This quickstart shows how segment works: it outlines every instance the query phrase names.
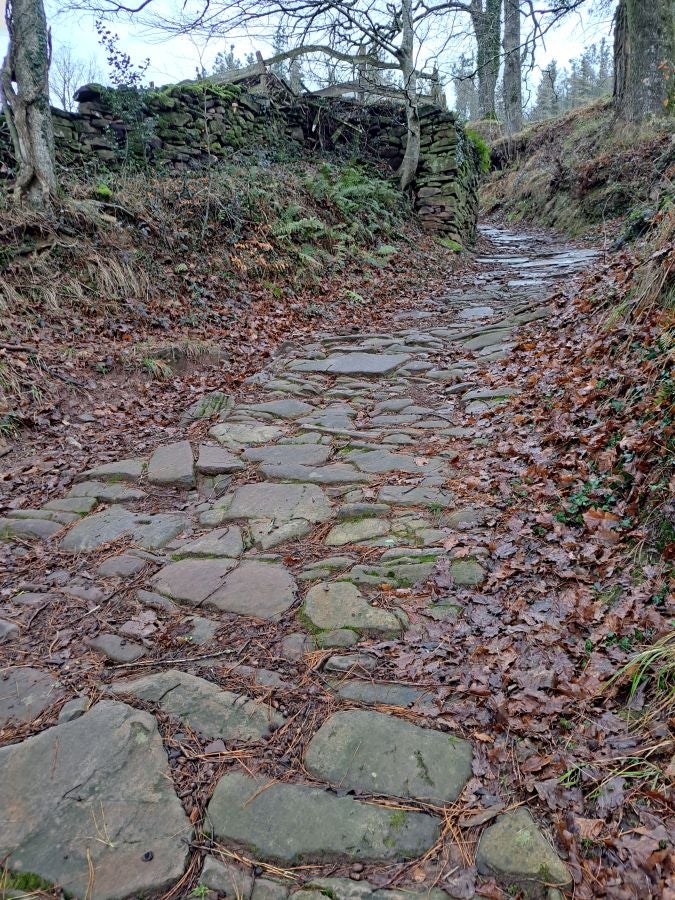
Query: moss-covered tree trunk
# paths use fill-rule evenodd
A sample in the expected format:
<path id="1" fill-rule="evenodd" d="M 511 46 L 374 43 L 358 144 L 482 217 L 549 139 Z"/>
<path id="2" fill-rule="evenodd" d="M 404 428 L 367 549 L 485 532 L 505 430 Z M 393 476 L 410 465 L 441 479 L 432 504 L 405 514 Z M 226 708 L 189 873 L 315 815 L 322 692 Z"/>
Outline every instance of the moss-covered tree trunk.
<path id="1" fill-rule="evenodd" d="M 7 0 L 5 16 L 9 37 L 8 51 L 0 72 L 0 86 L 3 104 L 14 146 L 18 170 L 14 190 L 14 197 L 17 202 L 27 202 L 38 207 L 46 206 L 56 193 L 54 135 L 49 100 L 49 70 L 51 55 L 51 41 L 42 0 Z"/>
<path id="2" fill-rule="evenodd" d="M 620 0 L 615 19 L 615 46 L 614 50 L 615 74 L 614 99 L 618 115 L 628 121 L 639 121 L 650 115 L 663 115 L 671 111 L 668 101 L 674 87 L 675 55 L 675 0 Z"/>
<path id="3" fill-rule="evenodd" d="M 412 0 L 403 0 L 402 4 L 401 31 L 401 45 L 398 55 L 403 78 L 403 87 L 406 113 L 407 137 L 405 153 L 398 173 L 401 190 L 406 190 L 411 186 L 415 178 L 419 162 L 421 142 L 421 125 L 419 115 L 417 89 L 417 80 L 414 56 L 414 34 Z"/>
<path id="4" fill-rule="evenodd" d="M 478 80 L 478 90 L 479 112 L 481 118 L 496 118 L 495 95 L 500 63 L 501 29 L 501 16 L 502 0 L 471 0 L 470 14 L 475 35 L 477 48 L 476 61 Z"/>
<path id="5" fill-rule="evenodd" d="M 504 37 L 503 41 L 504 55 L 503 93 L 504 100 L 505 130 L 509 136 L 521 130 L 522 126 L 522 81 L 521 58 L 521 21 L 520 0 L 504 0 Z"/>

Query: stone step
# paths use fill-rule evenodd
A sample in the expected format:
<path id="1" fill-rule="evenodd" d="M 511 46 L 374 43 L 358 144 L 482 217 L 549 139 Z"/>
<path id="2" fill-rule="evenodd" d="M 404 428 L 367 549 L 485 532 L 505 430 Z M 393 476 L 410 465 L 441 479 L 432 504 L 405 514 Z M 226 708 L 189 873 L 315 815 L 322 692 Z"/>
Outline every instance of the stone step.
<path id="1" fill-rule="evenodd" d="M 328 863 L 343 860 L 370 862 L 402 861 L 420 856 L 434 844 L 440 833 L 440 821 L 424 813 L 382 806 L 332 794 L 321 788 L 298 784 L 276 782 L 270 779 L 233 772 L 220 778 L 207 810 L 207 823 L 215 840 L 246 849 L 255 859 L 286 864 Z"/>

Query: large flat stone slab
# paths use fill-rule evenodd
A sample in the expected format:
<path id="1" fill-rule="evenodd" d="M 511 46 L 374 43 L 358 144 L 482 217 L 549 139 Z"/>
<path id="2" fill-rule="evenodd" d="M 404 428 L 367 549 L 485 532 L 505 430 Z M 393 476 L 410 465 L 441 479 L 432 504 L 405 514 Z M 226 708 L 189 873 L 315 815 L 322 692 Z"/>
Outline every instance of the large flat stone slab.
<path id="1" fill-rule="evenodd" d="M 434 818 L 422 813 L 388 809 L 361 802 L 348 797 L 337 797 L 317 788 L 296 784 L 274 783 L 235 772 L 221 777 L 208 808 L 208 817 L 215 838 L 231 845 L 245 847 L 255 858 L 288 864 L 323 863 L 345 859 L 377 862 L 415 858 L 433 845 L 439 834 L 439 822 Z"/>
<path id="2" fill-rule="evenodd" d="M 32 873 L 62 888 L 68 895 L 103 900 L 140 896 L 165 890 L 182 876 L 193 828 L 173 789 L 166 754 L 153 716 L 118 702 L 102 701 L 81 717 L 0 750 L 0 807 L 3 816 L 0 831 L 0 856 L 10 871 Z M 93 870 L 93 887 L 88 887 Z"/>
<path id="3" fill-rule="evenodd" d="M 362 376 L 385 375 L 392 372 L 412 358 L 408 353 L 375 353 L 353 352 L 333 354 L 324 359 L 316 360 L 301 360 L 291 364 L 289 368 L 295 371 L 306 372 L 320 372 L 338 375 L 355 375 Z"/>
<path id="4" fill-rule="evenodd" d="M 430 694 L 428 690 L 394 682 L 378 682 L 356 678 L 329 678 L 328 683 L 329 688 L 341 698 L 373 706 L 391 706 L 403 708 L 409 708 Z"/>
<path id="5" fill-rule="evenodd" d="M 244 741 L 261 740 L 269 734 L 270 728 L 280 727 L 285 721 L 284 717 L 268 706 L 245 696 L 221 689 L 219 686 L 193 675 L 176 670 L 169 670 L 165 672 L 128 681 L 117 682 L 111 688 L 111 692 L 124 695 L 129 694 L 140 699 L 158 704 L 164 712 L 178 719 L 192 729 L 204 735 L 229 741 Z"/>
<path id="6" fill-rule="evenodd" d="M 284 433 L 283 428 L 261 422 L 237 423 L 226 422 L 212 427 L 209 431 L 209 436 L 215 438 L 221 444 L 232 449 L 240 449 L 250 445 L 263 444 L 276 439 Z"/>
<path id="7" fill-rule="evenodd" d="M 147 468 L 147 463 L 145 459 L 141 457 L 134 457 L 100 465 L 92 468 L 82 473 L 79 480 L 97 479 L 127 482 L 135 482 L 139 480 L 145 472 Z"/>
<path id="8" fill-rule="evenodd" d="M 337 484 L 354 484 L 368 482 L 368 476 L 350 465 L 343 463 L 337 463 L 316 467 L 293 463 L 288 463 L 279 465 L 264 463 L 260 467 L 263 474 L 268 478 L 282 481 L 308 483 L 328 485 Z"/>
<path id="9" fill-rule="evenodd" d="M 221 587 L 206 600 L 205 605 L 226 612 L 230 612 L 267 620 L 277 620 L 296 600 L 296 583 L 284 566 L 267 562 L 245 561 L 236 569 L 227 575 Z"/>
<path id="10" fill-rule="evenodd" d="M 314 408 L 311 404 L 295 399 L 280 399 L 247 405 L 243 405 L 237 406 L 235 411 L 239 410 L 253 413 L 264 414 L 283 419 L 295 419 L 313 412 Z"/>
<path id="11" fill-rule="evenodd" d="M 153 579 L 153 587 L 155 591 L 176 601 L 196 606 L 200 605 L 223 585 L 227 573 L 237 565 L 236 558 L 203 559 L 186 558 L 169 564 L 156 573 Z"/>
<path id="12" fill-rule="evenodd" d="M 273 445 L 247 449 L 243 455 L 246 460 L 256 463 L 281 466 L 288 465 L 304 465 L 311 466 L 322 465 L 330 458 L 331 448 L 320 444 L 277 444 Z"/>
<path id="13" fill-rule="evenodd" d="M 236 526 L 229 526 L 224 528 L 214 530 L 203 536 L 180 545 L 172 555 L 174 559 L 178 559 L 190 557 L 197 558 L 237 558 L 243 553 L 243 541 L 241 529 Z"/>
<path id="14" fill-rule="evenodd" d="M 182 514 L 144 514 L 132 512 L 121 506 L 112 506 L 102 511 L 89 516 L 76 523 L 62 539 L 60 545 L 63 550 L 75 552 L 94 550 L 101 546 L 124 536 L 129 536 L 133 542 L 147 549 L 157 549 L 163 547 L 184 530 L 187 520 Z"/>
<path id="15" fill-rule="evenodd" d="M 304 763 L 308 771 L 320 780 L 364 792 L 441 803 L 456 801 L 472 773 L 472 749 L 468 742 L 436 730 L 426 729 L 386 714 L 365 710 L 349 710 L 335 713 L 322 726 L 311 741 L 305 754 Z"/>
<path id="16" fill-rule="evenodd" d="M 242 470 L 245 466 L 238 457 L 223 447 L 205 444 L 201 444 L 199 448 L 199 453 L 196 465 L 197 471 L 206 475 L 212 475 L 227 474 Z"/>
<path id="17" fill-rule="evenodd" d="M 332 508 L 325 494 L 318 486 L 309 484 L 280 484 L 257 483 L 242 485 L 227 499 L 218 504 L 218 509 L 223 508 L 223 520 L 248 519 L 268 519 L 279 523 L 288 522 L 294 519 L 302 519 L 314 523 L 326 521 L 333 513 Z"/>
<path id="18" fill-rule="evenodd" d="M 322 582 L 309 590 L 306 597 L 303 612 L 317 629 L 326 630 L 349 628 L 367 632 L 380 633 L 396 633 L 401 631 L 403 626 L 400 618 L 393 612 L 372 606 L 355 586 L 347 582 Z"/>
<path id="19" fill-rule="evenodd" d="M 62 530 L 64 526 L 57 522 L 41 518 L 0 518 L 0 541 L 16 537 L 28 540 L 45 540 L 49 539 Z"/>
<path id="20" fill-rule="evenodd" d="M 148 480 L 152 483 L 190 489 L 195 483 L 194 466 L 194 460 L 191 446 L 188 440 L 178 442 L 158 447 L 151 455 L 148 466 Z"/>
<path id="21" fill-rule="evenodd" d="M 423 457 L 421 462 L 418 457 L 383 449 L 369 451 L 353 450 L 347 454 L 346 460 L 364 472 L 377 474 L 398 471 L 414 474 L 436 474 L 447 470 L 447 462 L 441 458 Z"/>
<path id="22" fill-rule="evenodd" d="M 358 544 L 363 541 L 387 535 L 391 529 L 391 522 L 375 517 L 370 517 L 341 522 L 334 526 L 329 532 L 325 540 L 326 546 L 343 546 L 351 544 Z"/>
<path id="23" fill-rule="evenodd" d="M 55 678 L 47 672 L 34 668 L 21 666 L 5 669 L 0 677 L 0 729 L 8 725 L 20 725 L 31 721 L 63 696 L 63 692 Z"/>

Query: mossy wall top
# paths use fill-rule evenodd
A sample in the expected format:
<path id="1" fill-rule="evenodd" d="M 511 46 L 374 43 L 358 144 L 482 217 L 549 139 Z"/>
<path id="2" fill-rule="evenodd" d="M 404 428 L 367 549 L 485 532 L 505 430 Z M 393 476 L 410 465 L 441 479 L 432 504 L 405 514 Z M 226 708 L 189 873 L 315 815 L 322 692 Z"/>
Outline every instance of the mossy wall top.
<path id="1" fill-rule="evenodd" d="M 378 161 L 393 173 L 402 160 L 406 141 L 405 115 L 401 104 L 386 102 L 365 105 L 354 101 L 295 96 L 278 81 L 272 91 L 257 84 L 216 84 L 207 80 L 170 86 L 157 90 L 113 89 L 92 83 L 77 90 L 78 113 L 69 113 L 53 109 L 58 159 L 63 166 L 115 168 L 129 161 L 180 171 L 200 168 L 239 151 L 269 148 L 270 152 L 315 157 L 325 152 L 340 152 L 364 161 Z M 475 148 L 452 113 L 431 106 L 422 108 L 422 152 L 415 185 L 416 208 L 425 226 L 467 245 L 474 239 L 478 205 L 479 160 Z M 0 177 L 11 177 L 14 168 L 8 132 L 4 123 L 0 131 Z"/>

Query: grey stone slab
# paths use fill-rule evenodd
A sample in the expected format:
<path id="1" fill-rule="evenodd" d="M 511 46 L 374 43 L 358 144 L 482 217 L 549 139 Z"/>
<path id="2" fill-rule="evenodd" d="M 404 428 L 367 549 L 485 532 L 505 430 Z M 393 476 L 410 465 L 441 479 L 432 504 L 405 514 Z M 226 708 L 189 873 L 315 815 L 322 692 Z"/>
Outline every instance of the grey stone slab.
<path id="1" fill-rule="evenodd" d="M 309 484 L 303 485 L 287 484 L 256 483 L 243 485 L 236 490 L 229 501 L 224 500 L 218 504 L 224 511 L 224 520 L 247 519 L 268 519 L 277 523 L 289 522 L 294 519 L 303 519 L 309 522 L 322 522 L 328 520 L 333 514 L 332 508 L 325 494 L 318 486 Z"/>
<path id="2" fill-rule="evenodd" d="M 390 507 L 385 504 L 362 502 L 352 502 L 339 507 L 336 513 L 338 520 L 351 520 L 360 518 L 377 517 L 385 516 L 390 511 Z"/>
<path id="3" fill-rule="evenodd" d="M 79 514 L 47 509 L 22 508 L 8 511 L 7 516 L 9 520 L 19 519 L 40 520 L 46 520 L 63 524 L 70 524 L 80 518 Z"/>
<path id="4" fill-rule="evenodd" d="M 462 344 L 465 349 L 474 350 L 479 350 L 501 344 L 508 340 L 512 333 L 510 329 L 503 329 L 501 330 L 493 330 L 482 333 L 470 338 L 462 340 Z"/>
<path id="5" fill-rule="evenodd" d="M 422 813 L 387 809 L 355 800 L 349 797 L 337 797 L 317 788 L 296 784 L 274 783 L 236 772 L 222 776 L 208 807 L 208 817 L 215 839 L 246 848 L 257 858 L 289 864 L 314 862 L 323 863 L 345 859 L 377 862 L 415 858 L 433 845 L 439 834 L 439 820 Z"/>
<path id="6" fill-rule="evenodd" d="M 181 441 L 158 447 L 151 455 L 148 466 L 148 480 L 152 483 L 190 489 L 195 483 L 193 449 L 188 441 Z"/>
<path id="7" fill-rule="evenodd" d="M 422 484 L 418 485 L 383 485 L 378 494 L 378 501 L 401 506 L 414 506 L 437 507 L 445 509 L 454 505 L 455 500 L 454 495 L 435 486 Z"/>
<path id="8" fill-rule="evenodd" d="M 473 307 L 467 307 L 459 311 L 459 318 L 469 320 L 492 317 L 494 314 L 494 308 L 487 306 L 475 306 Z"/>
<path id="9" fill-rule="evenodd" d="M 475 400 L 484 400 L 482 401 L 503 399 L 517 396 L 520 393 L 517 389 L 506 387 L 500 388 L 490 388 L 470 390 L 463 394 L 462 401 L 467 402 Z"/>
<path id="10" fill-rule="evenodd" d="M 221 444 L 232 449 L 240 449 L 249 445 L 263 444 L 276 439 L 284 434 L 284 429 L 275 425 L 266 424 L 262 422 L 234 423 L 227 422 L 212 427 L 209 432 L 209 436 L 215 438 Z"/>
<path id="11" fill-rule="evenodd" d="M 296 595 L 296 584 L 289 572 L 282 565 L 264 562 L 247 561 L 240 564 L 238 568 L 227 575 L 223 583 L 218 590 L 207 598 L 205 605 L 225 612 L 230 612 L 267 620 L 278 620 L 295 601 Z"/>
<path id="12" fill-rule="evenodd" d="M 119 555 L 110 557 L 102 562 L 97 569 L 98 574 L 104 577 L 131 577 L 144 569 L 148 562 L 130 554 L 121 554 Z"/>
<path id="13" fill-rule="evenodd" d="M 409 708 L 429 694 L 426 690 L 392 682 L 376 682 L 357 679 L 344 679 L 332 678 L 327 681 L 330 689 L 343 699 L 375 706 L 389 706 L 405 708 Z"/>
<path id="14" fill-rule="evenodd" d="M 220 629 L 221 624 L 213 621 L 204 617 L 194 615 L 186 617 L 184 621 L 189 627 L 189 631 L 185 637 L 190 643 L 200 646 L 209 643 Z"/>
<path id="15" fill-rule="evenodd" d="M 321 648 L 348 648 L 359 642 L 359 635 L 354 631 L 348 628 L 339 628 L 318 633 L 315 637 L 317 646 Z"/>
<path id="16" fill-rule="evenodd" d="M 129 502 L 146 497 L 145 492 L 137 488 L 131 488 L 123 483 L 109 483 L 93 480 L 78 483 L 73 486 L 68 493 L 67 497 L 93 497 L 99 501 L 119 503 Z"/>
<path id="17" fill-rule="evenodd" d="M 226 576 L 237 564 L 236 559 L 230 558 L 211 559 L 188 558 L 167 564 L 152 578 L 153 590 L 178 602 L 199 606 L 219 588 L 223 585 Z"/>
<path id="18" fill-rule="evenodd" d="M 234 900 L 249 900 L 253 891 L 254 879 L 253 874 L 243 868 L 207 855 L 199 879 L 199 884 L 217 892 L 227 898 L 234 898 Z"/>
<path id="19" fill-rule="evenodd" d="M 183 514 L 151 514 L 134 513 L 121 506 L 112 506 L 104 510 L 89 516 L 77 522 L 61 540 L 60 545 L 63 550 L 74 552 L 94 550 L 101 546 L 124 536 L 129 536 L 133 542 L 147 549 L 157 549 L 165 546 L 184 530 L 187 520 Z"/>
<path id="20" fill-rule="evenodd" d="M 378 662 L 376 658 L 368 654 L 362 653 L 352 653 L 350 654 L 336 655 L 329 658 L 324 665 L 324 671 L 335 674 L 355 673 L 356 674 L 368 672 L 374 670 L 377 666 Z"/>
<path id="21" fill-rule="evenodd" d="M 10 725 L 17 725 L 30 722 L 46 709 L 57 701 L 63 696 L 63 692 L 56 678 L 44 671 L 27 666 L 5 668 L 0 676 L 0 728 Z"/>
<path id="22" fill-rule="evenodd" d="M 240 405 L 235 409 L 255 413 L 264 413 L 279 418 L 292 420 L 309 414 L 315 409 L 311 404 L 295 399 L 280 399 L 252 404 Z"/>
<path id="23" fill-rule="evenodd" d="M 485 521 L 498 514 L 496 509 L 489 507 L 465 507 L 453 511 L 445 515 L 442 520 L 442 524 L 455 530 L 468 530 L 483 525 Z"/>
<path id="24" fill-rule="evenodd" d="M 227 474 L 240 471 L 246 467 L 243 462 L 236 456 L 223 447 L 205 444 L 200 444 L 196 468 L 198 472 L 205 475 L 214 475 Z"/>
<path id="25" fill-rule="evenodd" d="M 298 540 L 308 535 L 312 530 L 312 524 L 303 519 L 296 519 L 276 526 L 271 520 L 263 520 L 253 521 L 249 523 L 250 534 L 254 544 L 258 548 L 264 550 L 271 549 L 291 540 Z"/>
<path id="26" fill-rule="evenodd" d="M 332 527 L 325 540 L 326 546 L 342 546 L 352 544 L 358 544 L 366 540 L 383 536 L 390 532 L 391 525 L 388 520 L 372 517 L 348 521 L 344 521 Z"/>
<path id="27" fill-rule="evenodd" d="M 0 854 L 9 871 L 32 873 L 59 887 L 69 896 L 106 900 L 160 893 L 182 876 L 193 828 L 174 791 L 165 751 L 153 716 L 118 702 L 103 701 L 80 717 L 0 750 L 0 807 L 3 811 L 0 833 Z M 93 891 L 89 888 L 90 871 L 94 872 Z"/>
<path id="28" fill-rule="evenodd" d="M 530 898 L 546 898 L 551 887 L 566 889 L 572 886 L 572 878 L 567 867 L 540 831 L 528 810 L 522 807 L 502 815 L 481 835 L 476 856 L 476 863 L 479 871 L 482 875 L 495 877 L 499 882 L 508 886 L 516 885 Z"/>
<path id="29" fill-rule="evenodd" d="M 306 900 L 318 900 L 315 893 L 319 892 L 335 900 L 447 900 L 448 894 L 444 890 L 424 887 L 416 891 L 407 886 L 399 890 L 393 889 L 379 889 L 366 881 L 356 881 L 350 878 L 327 877 L 314 879 L 305 886 L 305 893 L 309 894 L 313 893 L 313 897 L 306 898 Z"/>
<path id="30" fill-rule="evenodd" d="M 0 644 L 16 640 L 19 636 L 19 627 L 13 622 L 0 618 Z"/>
<path id="31" fill-rule="evenodd" d="M 401 619 L 393 612 L 372 606 L 355 586 L 347 582 L 323 582 L 310 588 L 306 596 L 303 611 L 304 615 L 320 630 L 327 630 L 349 628 L 370 633 L 399 633 L 402 629 Z"/>
<path id="32" fill-rule="evenodd" d="M 351 484 L 364 483 L 368 481 L 368 476 L 360 472 L 352 466 L 342 463 L 337 463 L 315 467 L 293 463 L 287 463 L 279 465 L 264 463 L 260 467 L 261 472 L 269 479 L 275 479 L 281 481 L 320 484 L 318 485 Z"/>
<path id="33" fill-rule="evenodd" d="M 192 729 L 208 737 L 221 738 L 226 741 L 249 741 L 265 739 L 273 728 L 280 727 L 285 719 L 271 707 L 243 695 L 224 690 L 217 685 L 199 677 L 176 670 L 168 671 L 127 681 L 116 682 L 110 689 L 114 694 L 135 696 L 142 700 L 158 704 L 163 711 L 179 720 Z"/>
<path id="34" fill-rule="evenodd" d="M 360 376 L 375 375 L 387 375 L 411 359 L 410 354 L 406 353 L 389 354 L 385 353 L 369 353 L 355 352 L 353 353 L 333 354 L 323 360 L 301 360 L 292 364 L 288 367 L 294 371 L 309 372 L 323 372 L 338 375 L 356 375 Z"/>
<path id="35" fill-rule="evenodd" d="M 286 900 L 289 894 L 289 890 L 287 885 L 267 878 L 256 878 L 251 896 L 251 900 Z"/>
<path id="36" fill-rule="evenodd" d="M 46 519 L 0 518 L 0 540 L 15 538 L 23 538 L 29 540 L 46 540 L 63 530 L 63 524 Z"/>
<path id="37" fill-rule="evenodd" d="M 468 557 L 464 559 L 456 559 L 451 562 L 449 569 L 455 583 L 461 586 L 472 586 L 481 584 L 485 581 L 487 574 L 484 568 L 480 565 L 476 559 Z"/>
<path id="38" fill-rule="evenodd" d="M 72 513 L 83 515 L 89 513 L 97 504 L 96 498 L 92 497 L 69 497 L 51 501 L 45 504 L 41 509 Z"/>
<path id="39" fill-rule="evenodd" d="M 353 464 L 362 471 L 372 473 L 385 473 L 393 471 L 399 471 L 414 474 L 436 474 L 447 470 L 447 463 L 440 458 L 428 457 L 417 457 L 384 449 L 369 451 L 354 450 L 348 453 L 345 459 Z M 423 459 L 423 462 L 418 462 L 418 459 Z"/>
<path id="40" fill-rule="evenodd" d="M 128 482 L 138 482 L 147 469 L 147 464 L 145 458 L 138 457 L 119 460 L 114 462 L 99 465 L 83 472 L 78 480 L 88 480 L 95 479 Z"/>
<path id="41" fill-rule="evenodd" d="M 418 726 L 386 714 L 367 710 L 348 710 L 335 713 L 324 723 L 312 739 L 305 753 L 304 764 L 308 772 L 322 781 L 359 791 L 443 804 L 456 801 L 472 773 L 472 749 L 469 743 L 454 736 Z"/>
<path id="42" fill-rule="evenodd" d="M 125 663 L 132 662 L 144 656 L 147 652 L 143 645 L 131 640 L 119 636 L 114 634 L 101 634 L 96 637 L 85 640 L 86 645 L 105 656 L 113 662 L 120 663 Z"/>
<path id="43" fill-rule="evenodd" d="M 189 557 L 200 558 L 218 558 L 223 557 L 237 559 L 243 552 L 243 541 L 241 529 L 236 526 L 228 526 L 224 528 L 215 529 L 206 535 L 179 545 L 172 553 L 172 558 L 176 560 Z"/>
<path id="44" fill-rule="evenodd" d="M 299 444 L 289 444 L 282 443 L 273 445 L 247 449 L 243 455 L 245 459 L 251 462 L 277 466 L 294 465 L 315 466 L 325 464 L 331 455 L 331 448 L 313 443 Z"/>

